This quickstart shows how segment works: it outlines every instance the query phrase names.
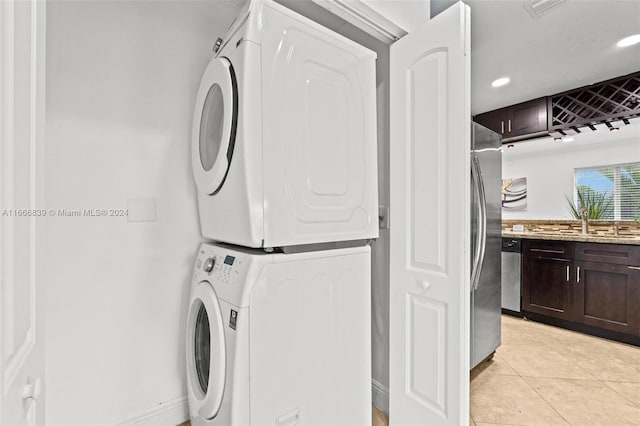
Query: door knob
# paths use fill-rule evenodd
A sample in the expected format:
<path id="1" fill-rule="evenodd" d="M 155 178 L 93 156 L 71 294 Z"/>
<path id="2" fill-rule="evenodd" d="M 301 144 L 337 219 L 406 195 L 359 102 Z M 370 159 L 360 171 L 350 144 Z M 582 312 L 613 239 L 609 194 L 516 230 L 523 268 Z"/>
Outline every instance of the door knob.
<path id="1" fill-rule="evenodd" d="M 32 384 L 26 384 L 24 388 L 22 396 L 24 400 L 32 400 L 36 401 L 41 393 L 42 387 L 42 383 L 40 378 L 38 376 Z"/>
<path id="2" fill-rule="evenodd" d="M 419 284 L 421 289 L 424 291 L 428 290 L 430 286 L 430 283 L 426 281 L 421 281 Z"/>

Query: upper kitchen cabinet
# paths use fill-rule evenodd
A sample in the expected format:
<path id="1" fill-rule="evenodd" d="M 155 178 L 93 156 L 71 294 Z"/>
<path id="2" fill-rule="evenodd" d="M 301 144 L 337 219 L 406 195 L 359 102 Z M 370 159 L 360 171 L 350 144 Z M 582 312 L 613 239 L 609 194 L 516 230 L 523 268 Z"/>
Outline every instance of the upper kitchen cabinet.
<path id="1" fill-rule="evenodd" d="M 502 135 L 503 143 L 527 139 L 538 136 L 544 136 L 548 134 L 547 103 L 547 98 L 543 97 L 507 107 L 491 111 L 474 116 L 474 121 Z"/>

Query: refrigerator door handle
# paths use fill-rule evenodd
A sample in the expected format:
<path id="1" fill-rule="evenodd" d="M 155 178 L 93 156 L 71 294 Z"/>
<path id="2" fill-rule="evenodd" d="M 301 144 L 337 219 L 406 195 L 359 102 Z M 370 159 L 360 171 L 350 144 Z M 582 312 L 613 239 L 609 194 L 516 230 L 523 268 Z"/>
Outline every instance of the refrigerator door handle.
<path id="1" fill-rule="evenodd" d="M 487 220 L 486 205 L 486 200 L 482 176 L 477 155 L 474 153 L 471 158 L 471 172 L 473 184 L 475 188 L 474 193 L 477 199 L 478 213 L 478 226 L 475 245 L 476 248 L 474 258 L 471 280 L 471 287 L 474 292 L 478 288 L 482 263 L 484 261 L 486 245 L 486 225 Z"/>

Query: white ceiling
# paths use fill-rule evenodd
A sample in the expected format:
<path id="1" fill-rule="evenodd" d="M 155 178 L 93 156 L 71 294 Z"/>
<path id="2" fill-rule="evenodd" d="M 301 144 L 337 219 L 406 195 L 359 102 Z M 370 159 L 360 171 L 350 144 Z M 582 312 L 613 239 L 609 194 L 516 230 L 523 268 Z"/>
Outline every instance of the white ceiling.
<path id="1" fill-rule="evenodd" d="M 568 0 L 537 19 L 532 18 L 523 7 L 523 0 L 464 0 L 471 6 L 472 44 L 472 113 L 475 114 L 539 97 L 553 94 L 627 74 L 640 70 L 640 44 L 624 48 L 615 47 L 616 42 L 625 36 L 640 33 L 640 0 Z M 512 79 L 509 85 L 497 89 L 490 86 L 493 79 L 508 75 Z"/>

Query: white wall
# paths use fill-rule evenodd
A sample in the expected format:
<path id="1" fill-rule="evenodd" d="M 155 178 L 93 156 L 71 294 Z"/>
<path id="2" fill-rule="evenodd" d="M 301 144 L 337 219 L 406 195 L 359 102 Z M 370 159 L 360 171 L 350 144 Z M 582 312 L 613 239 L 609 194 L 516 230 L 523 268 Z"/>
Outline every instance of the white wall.
<path id="1" fill-rule="evenodd" d="M 157 424 L 175 424 L 186 419 L 184 333 L 192 263 L 200 238 L 193 180 L 189 160 L 190 124 L 195 93 L 216 37 L 223 35 L 235 14 L 228 2 L 51 1 L 47 10 L 47 98 L 46 203 L 49 209 L 126 208 L 128 198 L 155 199 L 156 221 L 131 223 L 122 217 L 60 217 L 47 219 L 46 246 L 46 364 L 47 424 L 93 424 L 118 421 L 129 423 L 144 414 L 154 414 L 154 410 L 171 409 L 163 416 L 150 420 Z"/>
<path id="2" fill-rule="evenodd" d="M 611 133 L 605 129 L 586 134 L 576 135 L 574 141 L 565 143 L 554 141 L 550 138 L 525 142 L 513 143 L 514 147 L 503 152 L 503 178 L 512 178 L 527 177 L 527 211 L 503 211 L 503 219 L 572 219 L 566 206 L 565 194 L 572 197 L 574 185 L 574 168 L 589 167 L 621 163 L 640 162 L 640 123 L 633 122 L 631 126 L 622 126 L 619 132 Z"/>

